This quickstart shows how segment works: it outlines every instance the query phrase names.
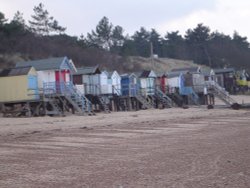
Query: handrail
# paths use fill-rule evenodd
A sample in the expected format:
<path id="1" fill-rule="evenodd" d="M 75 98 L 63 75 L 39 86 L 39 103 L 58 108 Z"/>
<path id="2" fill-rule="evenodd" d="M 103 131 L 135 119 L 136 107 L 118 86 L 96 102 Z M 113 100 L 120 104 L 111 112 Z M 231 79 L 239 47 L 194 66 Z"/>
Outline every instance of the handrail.
<path id="1" fill-rule="evenodd" d="M 88 111 L 91 111 L 92 107 L 91 106 L 91 102 L 83 95 L 82 95 L 72 82 L 46 82 L 48 83 L 44 83 L 43 93 L 47 95 L 50 94 L 50 95 L 57 94 L 62 94 L 66 96 L 74 96 L 75 100 L 82 103 L 82 110 L 85 110 L 86 106 Z M 48 92 L 49 91 L 51 92 Z"/>
<path id="2" fill-rule="evenodd" d="M 227 103 L 231 105 L 232 104 L 237 103 L 234 99 L 230 97 L 229 92 L 228 92 L 217 83 L 215 81 L 211 81 L 206 83 L 209 89 L 211 89 L 215 92 L 217 92 L 214 94 L 221 95 L 222 99 L 223 100 Z"/>
<path id="3" fill-rule="evenodd" d="M 163 98 L 165 99 L 163 100 L 166 100 L 169 105 L 172 106 L 172 101 L 166 94 L 162 92 L 162 90 L 156 87 L 155 89 L 155 93 L 159 95 Z"/>
<path id="4" fill-rule="evenodd" d="M 112 85 L 112 94 L 116 94 L 120 96 L 121 94 L 121 88 L 119 89 L 118 90 L 116 86 L 118 85 Z"/>
<path id="5" fill-rule="evenodd" d="M 90 101 L 83 95 L 81 93 L 72 82 L 67 82 L 66 84 L 67 86 L 67 83 L 71 90 L 72 88 L 73 92 L 74 93 L 75 93 L 79 100 L 80 99 L 82 103 L 82 106 L 87 106 L 88 110 L 87 108 L 88 111 L 92 111 L 92 105 Z"/>

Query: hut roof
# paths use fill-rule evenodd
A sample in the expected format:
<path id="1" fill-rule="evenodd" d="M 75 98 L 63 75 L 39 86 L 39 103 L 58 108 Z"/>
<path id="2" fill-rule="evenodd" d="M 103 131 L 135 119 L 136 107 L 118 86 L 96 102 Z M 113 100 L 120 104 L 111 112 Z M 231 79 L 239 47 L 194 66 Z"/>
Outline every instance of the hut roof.
<path id="1" fill-rule="evenodd" d="M 149 77 L 151 71 L 146 71 L 148 70 L 144 71 L 143 71 L 140 76 L 140 77 L 145 78 Z"/>
<path id="2" fill-rule="evenodd" d="M 200 71 L 200 67 L 186 67 L 184 68 L 180 68 L 172 69 L 171 72 L 180 72 L 185 73 L 189 72 L 192 73 L 196 73 Z"/>
<path id="3" fill-rule="evenodd" d="M 45 70 L 58 70 L 60 69 L 63 62 L 69 58 L 65 57 L 55 57 L 57 58 L 52 58 L 36 60 L 23 62 L 18 62 L 16 65 L 16 67 L 31 66 L 33 66 L 36 70 L 40 71 Z M 70 67 L 71 65 L 73 70 L 74 68 L 74 66 L 69 64 Z"/>
<path id="4" fill-rule="evenodd" d="M 25 75 L 27 75 L 29 72 L 31 68 L 31 66 L 28 66 L 24 67 L 20 67 L 5 69 L 1 69 L 0 72 L 0 77 L 16 76 Z"/>
<path id="5" fill-rule="evenodd" d="M 97 66 L 91 67 L 85 67 L 77 68 L 77 72 L 73 75 L 88 75 L 97 74 L 101 74 L 101 72 L 98 65 Z"/>
<path id="6" fill-rule="evenodd" d="M 162 77 L 168 75 L 164 72 L 156 72 L 156 76 L 158 77 Z"/>
<path id="7" fill-rule="evenodd" d="M 155 77 L 156 77 L 155 73 L 151 70 L 144 70 L 139 77 L 142 78 Z"/>
<path id="8" fill-rule="evenodd" d="M 125 73 L 121 75 L 120 74 L 121 78 L 131 77 L 132 76 L 136 77 L 138 76 L 134 73 Z"/>
<path id="9" fill-rule="evenodd" d="M 133 74 L 138 78 L 141 76 L 142 72 L 134 72 L 131 74 Z"/>
<path id="10" fill-rule="evenodd" d="M 119 75 L 117 71 L 115 70 L 113 71 L 106 71 L 109 79 L 110 78 L 114 75 L 112 74 L 116 74 L 115 73 Z"/>
<path id="11" fill-rule="evenodd" d="M 173 72 L 168 72 L 167 74 L 167 78 L 170 78 L 179 77 L 182 72 L 180 71 L 177 71 Z"/>
<path id="12" fill-rule="evenodd" d="M 224 68 L 222 69 L 214 69 L 215 74 L 226 73 L 234 72 L 236 70 L 233 68 Z"/>

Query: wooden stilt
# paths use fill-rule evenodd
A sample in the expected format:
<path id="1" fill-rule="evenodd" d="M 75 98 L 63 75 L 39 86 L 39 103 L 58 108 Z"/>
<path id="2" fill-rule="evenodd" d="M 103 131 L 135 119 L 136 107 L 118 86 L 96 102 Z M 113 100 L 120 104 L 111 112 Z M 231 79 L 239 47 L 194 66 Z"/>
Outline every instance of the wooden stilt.
<path id="1" fill-rule="evenodd" d="M 114 99 L 111 99 L 111 109 L 112 111 L 116 111 L 115 104 L 115 103 Z"/>
<path id="2" fill-rule="evenodd" d="M 132 109 L 131 104 L 132 106 L 131 102 L 131 98 L 129 96 L 128 101 L 128 110 L 131 111 Z"/>
<path id="3" fill-rule="evenodd" d="M 4 117 L 6 114 L 6 109 L 5 104 L 2 104 L 2 111 Z"/>
<path id="4" fill-rule="evenodd" d="M 28 102 L 27 101 L 26 106 L 28 111 L 27 112 L 27 116 L 30 117 L 31 117 L 32 113 L 31 112 L 30 103 Z"/>
<path id="5" fill-rule="evenodd" d="M 137 99 L 136 101 L 135 98 L 134 99 L 136 103 L 136 110 L 139 110 L 140 109 L 140 105 Z"/>

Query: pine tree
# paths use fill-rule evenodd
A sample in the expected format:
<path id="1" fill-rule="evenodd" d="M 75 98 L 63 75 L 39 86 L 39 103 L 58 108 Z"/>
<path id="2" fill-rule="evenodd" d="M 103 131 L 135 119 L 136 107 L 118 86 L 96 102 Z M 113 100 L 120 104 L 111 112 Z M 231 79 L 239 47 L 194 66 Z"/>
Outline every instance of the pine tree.
<path id="1" fill-rule="evenodd" d="M 12 20 L 11 19 L 10 23 L 5 24 L 5 32 L 8 36 L 11 35 L 17 35 L 24 34 L 27 30 L 27 26 L 26 28 L 24 17 L 23 19 L 23 14 L 18 11 L 17 11 L 14 16 Z"/>
<path id="2" fill-rule="evenodd" d="M 5 16 L 1 11 L 0 13 L 0 27 L 2 27 L 7 20 L 6 18 L 5 20 Z"/>
<path id="3" fill-rule="evenodd" d="M 112 31 L 111 38 L 112 48 L 111 46 L 111 51 L 118 54 L 119 52 L 120 54 L 121 48 L 123 45 L 125 41 L 125 38 L 123 34 L 124 30 L 121 26 L 115 26 L 113 30 Z"/>
<path id="4" fill-rule="evenodd" d="M 111 39 L 112 31 L 113 27 L 112 23 L 110 23 L 107 17 L 103 17 L 99 22 L 97 26 L 96 27 L 95 31 L 92 30 L 91 34 L 89 33 L 88 32 L 87 37 L 88 43 L 92 44 L 92 46 L 93 46 L 107 50 L 110 50 L 112 44 Z"/>
<path id="5" fill-rule="evenodd" d="M 57 33 L 61 33 L 65 31 L 66 29 L 65 27 L 59 26 L 58 21 L 54 20 L 55 19 L 51 16 L 49 16 L 49 12 L 48 11 L 44 9 L 44 6 L 41 2 L 39 5 L 34 7 L 33 12 L 34 10 L 34 15 L 30 16 L 32 17 L 32 21 L 29 21 L 30 26 L 30 30 L 38 35 L 48 35 L 54 32 Z"/>
<path id="6" fill-rule="evenodd" d="M 133 34 L 132 38 L 134 41 L 134 43 L 137 55 L 144 57 L 150 57 L 151 53 L 150 55 L 150 32 L 149 32 L 143 27 L 141 27 L 139 31 L 136 31 L 134 35 Z"/>
<path id="7" fill-rule="evenodd" d="M 22 13 L 18 11 L 17 11 L 14 16 L 12 22 L 15 22 L 16 24 L 24 26 L 25 25 L 25 21 L 23 17 L 23 13 Z"/>

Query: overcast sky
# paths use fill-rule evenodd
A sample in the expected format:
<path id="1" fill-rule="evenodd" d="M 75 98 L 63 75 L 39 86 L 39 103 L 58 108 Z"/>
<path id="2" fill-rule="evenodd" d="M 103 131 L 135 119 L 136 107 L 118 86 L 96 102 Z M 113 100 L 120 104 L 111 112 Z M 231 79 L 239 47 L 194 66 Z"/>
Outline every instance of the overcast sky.
<path id="1" fill-rule="evenodd" d="M 213 31 L 217 30 L 226 34 L 232 35 L 235 30 L 239 32 L 240 35 L 247 36 L 250 40 L 250 28 L 249 24 L 250 14 L 250 0 L 0 0 L 0 11 L 4 13 L 6 18 L 12 19 L 15 12 L 18 10 L 24 14 L 25 20 L 29 20 L 31 15 L 33 14 L 33 7 L 38 5 L 40 2 L 44 4 L 51 16 L 58 20 L 60 25 L 67 27 L 66 33 L 78 36 L 83 33 L 86 37 L 86 33 L 95 28 L 97 24 L 103 16 L 107 16 L 113 25 L 119 25 L 123 27 L 126 33 L 131 35 L 142 26 L 149 30 L 154 27 L 163 37 L 167 31 L 169 32 L 178 30 L 183 35 L 187 29 L 196 27 L 198 23 L 203 23 Z"/>

